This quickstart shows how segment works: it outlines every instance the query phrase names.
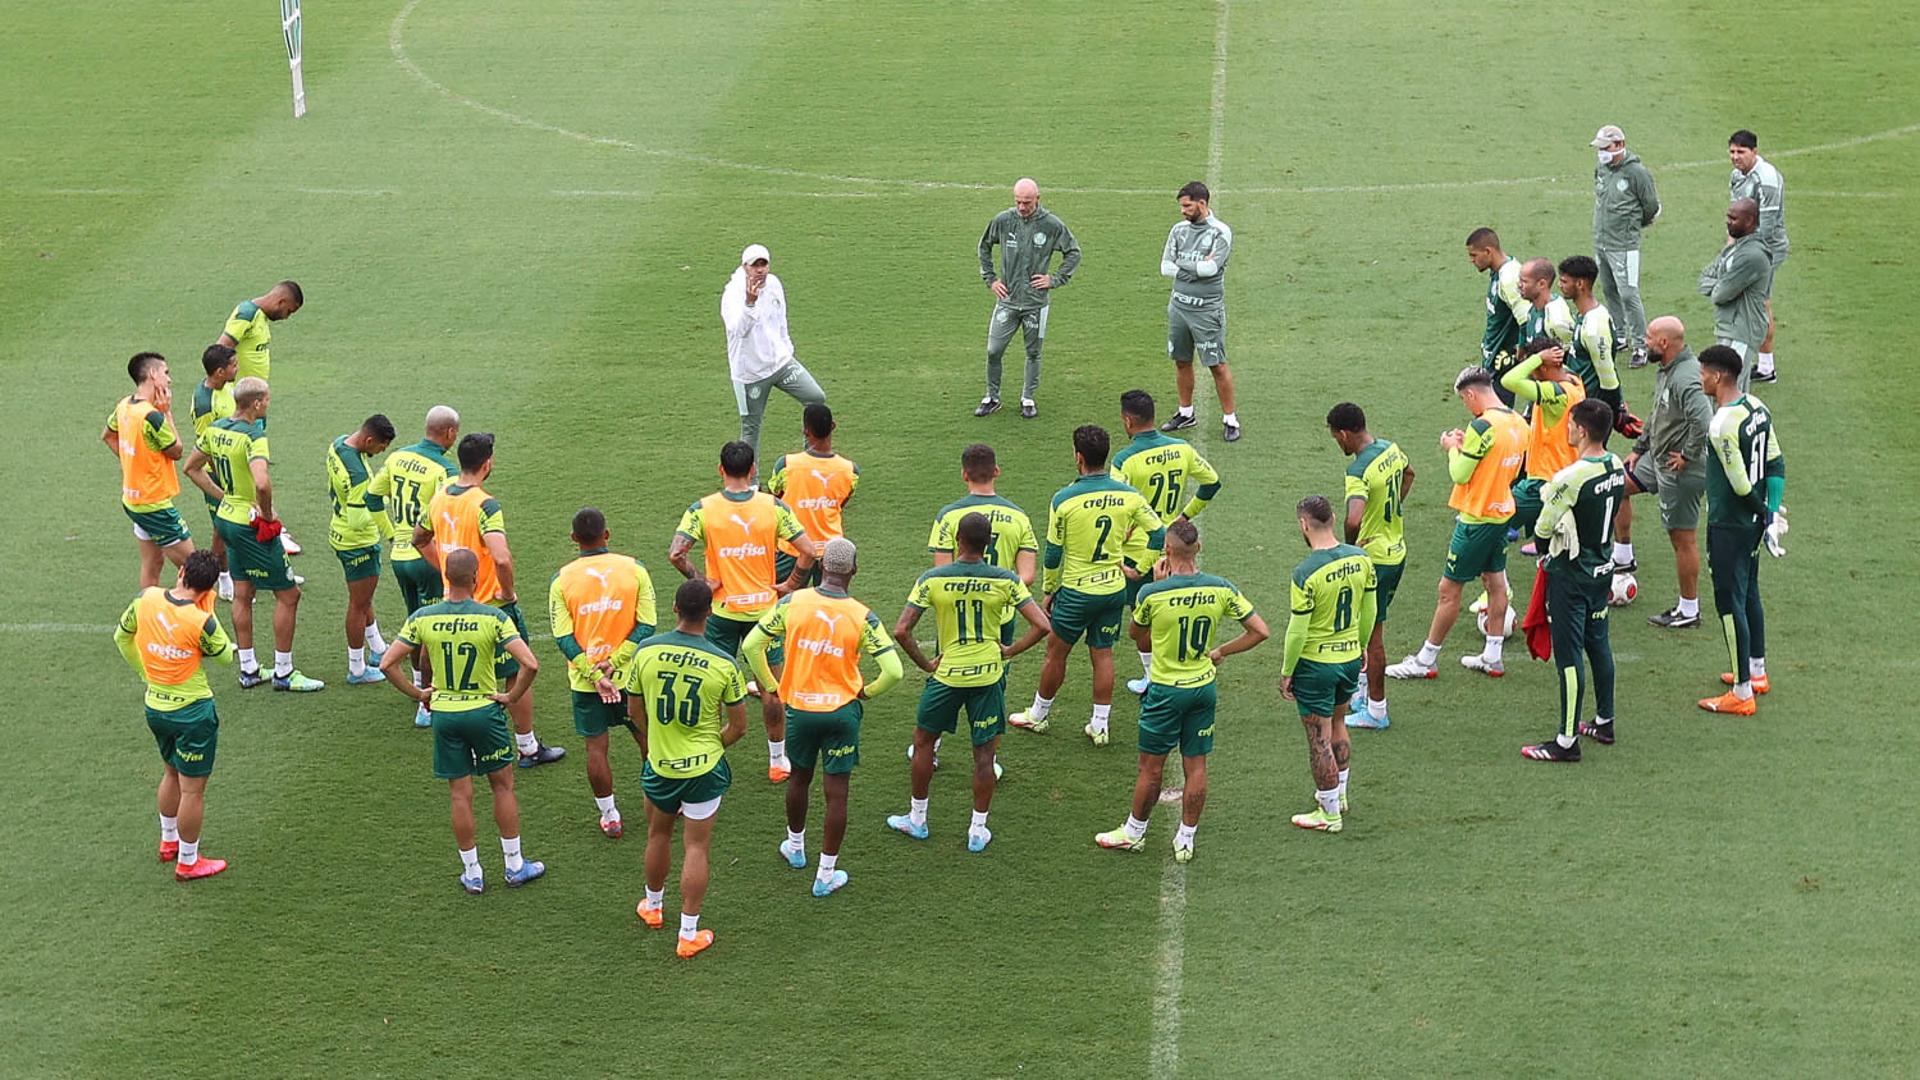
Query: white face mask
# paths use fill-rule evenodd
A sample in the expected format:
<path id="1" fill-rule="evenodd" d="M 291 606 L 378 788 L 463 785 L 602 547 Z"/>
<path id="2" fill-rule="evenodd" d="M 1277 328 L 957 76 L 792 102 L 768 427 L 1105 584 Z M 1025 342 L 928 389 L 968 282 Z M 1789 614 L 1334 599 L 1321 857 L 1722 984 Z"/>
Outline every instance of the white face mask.
<path id="1" fill-rule="evenodd" d="M 1607 166 L 1611 163 L 1615 155 L 1608 150 L 1604 149 L 1597 150 L 1597 158 L 1599 166 Z"/>

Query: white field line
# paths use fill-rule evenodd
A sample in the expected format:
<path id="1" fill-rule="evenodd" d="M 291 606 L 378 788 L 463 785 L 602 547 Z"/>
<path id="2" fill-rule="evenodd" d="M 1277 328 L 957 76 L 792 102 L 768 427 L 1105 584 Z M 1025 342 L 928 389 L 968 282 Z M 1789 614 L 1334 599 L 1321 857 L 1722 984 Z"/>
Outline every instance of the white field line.
<path id="1" fill-rule="evenodd" d="M 1168 860 L 1162 874 L 1159 898 L 1158 933 L 1160 944 L 1153 995 L 1149 1057 L 1149 1075 L 1155 1080 L 1174 1080 L 1179 1071 L 1182 1017 L 1181 1002 L 1184 967 L 1184 924 L 1187 901 L 1186 872 L 1182 865 Z"/>
<path id="2" fill-rule="evenodd" d="M 0 633 L 75 635 L 110 635 L 116 628 L 111 624 L 97 624 L 54 622 L 0 622 Z M 551 640 L 551 633 L 528 633 L 527 639 L 537 641 Z"/>

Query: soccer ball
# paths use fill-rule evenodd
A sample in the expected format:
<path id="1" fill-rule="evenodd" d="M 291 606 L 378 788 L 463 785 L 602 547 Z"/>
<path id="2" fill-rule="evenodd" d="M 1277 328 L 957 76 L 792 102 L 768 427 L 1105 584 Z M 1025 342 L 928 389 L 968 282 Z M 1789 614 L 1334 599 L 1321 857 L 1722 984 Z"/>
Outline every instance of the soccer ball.
<path id="1" fill-rule="evenodd" d="M 1619 572 L 1612 575 L 1610 605 L 1616 607 L 1625 607 L 1634 601 L 1639 593 L 1637 579 L 1630 573 Z"/>

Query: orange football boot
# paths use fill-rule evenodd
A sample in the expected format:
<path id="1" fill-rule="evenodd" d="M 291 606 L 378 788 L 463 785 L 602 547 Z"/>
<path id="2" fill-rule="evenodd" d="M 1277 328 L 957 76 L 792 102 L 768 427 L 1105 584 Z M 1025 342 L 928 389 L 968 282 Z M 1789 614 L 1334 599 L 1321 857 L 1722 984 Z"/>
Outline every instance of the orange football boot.
<path id="1" fill-rule="evenodd" d="M 1770 685 L 1767 675 L 1753 676 L 1749 684 L 1756 695 L 1763 695 L 1769 693 Z M 1734 674 L 1730 672 L 1722 673 L 1721 680 L 1724 685 L 1731 686 L 1735 685 L 1736 681 Z"/>
<path id="2" fill-rule="evenodd" d="M 174 862 L 178 857 L 179 840 L 163 840 L 159 842 L 158 853 L 158 860 L 163 863 Z"/>
<path id="3" fill-rule="evenodd" d="M 650 929 L 660 929 L 664 926 L 663 905 L 650 905 L 643 899 L 636 907 L 636 915 Z"/>
<path id="4" fill-rule="evenodd" d="M 186 882 L 211 877 L 219 874 L 228 868 L 228 861 L 221 859 L 214 859 L 202 856 L 192 866 L 176 863 L 175 870 L 175 881 Z"/>
<path id="5" fill-rule="evenodd" d="M 1752 716 L 1756 714 L 1756 701 L 1752 698 L 1742 700 L 1730 691 L 1717 697 L 1701 699 L 1698 703 L 1699 707 L 1710 712 L 1743 716 Z"/>
<path id="6" fill-rule="evenodd" d="M 710 929 L 702 928 L 696 932 L 694 937 L 690 939 L 684 936 L 678 938 L 676 949 L 677 955 L 682 958 L 691 958 L 712 945 L 715 937 L 714 932 Z"/>

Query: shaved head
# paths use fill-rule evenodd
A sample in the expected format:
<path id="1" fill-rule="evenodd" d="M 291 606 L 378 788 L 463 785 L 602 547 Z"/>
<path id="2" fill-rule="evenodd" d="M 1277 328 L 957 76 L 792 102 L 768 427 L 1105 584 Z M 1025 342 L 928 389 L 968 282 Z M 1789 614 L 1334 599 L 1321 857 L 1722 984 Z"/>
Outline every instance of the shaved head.
<path id="1" fill-rule="evenodd" d="M 1013 191 L 1016 211 L 1023 217 L 1030 217 L 1037 210 L 1039 203 L 1039 189 L 1037 183 L 1030 178 L 1022 178 L 1016 181 Z"/>
<path id="2" fill-rule="evenodd" d="M 1685 339 L 1684 325 L 1678 317 L 1669 315 L 1656 318 L 1648 325 L 1648 334 L 1658 334 L 1663 338 L 1678 344 L 1684 343 Z"/>
<path id="3" fill-rule="evenodd" d="M 1013 190 L 1016 198 L 1024 195 L 1036 198 L 1039 196 L 1039 189 L 1036 181 L 1030 178 L 1022 178 L 1016 181 Z"/>
<path id="4" fill-rule="evenodd" d="M 1644 345 L 1649 358 L 1663 364 L 1676 359 L 1685 346 L 1685 333 L 1683 323 L 1676 317 L 1670 315 L 1656 318 L 1648 326 L 1645 337 Z"/>
<path id="5" fill-rule="evenodd" d="M 1731 203 L 1726 214 L 1729 235 L 1738 238 L 1751 234 L 1757 227 L 1759 212 L 1757 200 L 1749 198 L 1742 198 Z"/>

